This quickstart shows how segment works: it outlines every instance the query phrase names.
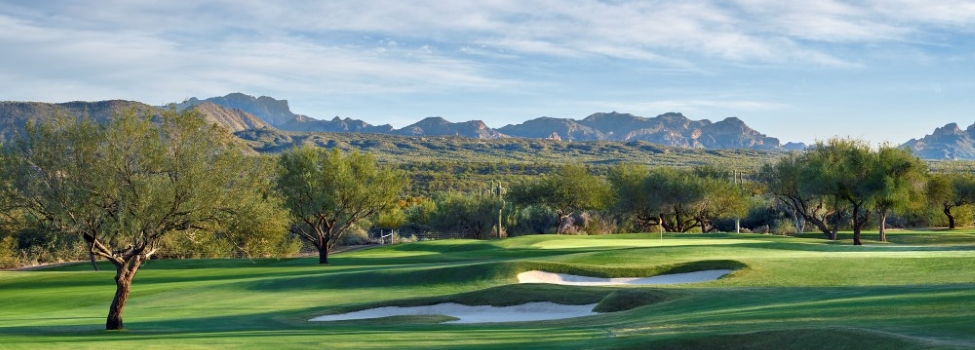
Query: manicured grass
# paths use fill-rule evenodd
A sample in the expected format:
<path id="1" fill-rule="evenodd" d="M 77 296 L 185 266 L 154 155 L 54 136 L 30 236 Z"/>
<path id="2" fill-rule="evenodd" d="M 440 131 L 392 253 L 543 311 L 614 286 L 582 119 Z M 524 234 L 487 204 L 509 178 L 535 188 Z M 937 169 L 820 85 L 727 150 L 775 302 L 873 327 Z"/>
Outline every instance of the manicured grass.
<path id="1" fill-rule="evenodd" d="M 969 231 L 898 231 L 890 233 L 888 244 L 867 240 L 864 248 L 824 241 L 813 234 L 801 238 L 745 234 L 664 234 L 635 234 L 587 237 L 542 235 L 494 241 L 449 240 L 389 246 L 332 256 L 332 266 L 317 266 L 314 259 L 200 260 L 152 260 L 138 274 L 125 312 L 126 332 L 108 332 L 101 330 L 114 291 L 113 272 L 106 266 L 96 273 L 86 264 L 25 272 L 0 271 L 0 348 L 422 348 L 663 348 L 667 349 L 822 348 L 878 349 L 975 348 L 975 235 Z M 622 310 L 583 318 L 536 322 L 463 325 L 441 324 L 442 316 L 404 316 L 383 319 L 319 323 L 307 321 L 314 316 L 388 305 L 406 306 L 453 302 L 475 305 L 510 305 L 532 301 L 552 301 L 569 304 L 599 303 L 604 310 Z M 695 284 L 636 287 L 580 287 L 515 284 L 517 273 L 534 269 L 609 277 L 632 277 L 727 267 L 736 271 L 720 280 Z"/>

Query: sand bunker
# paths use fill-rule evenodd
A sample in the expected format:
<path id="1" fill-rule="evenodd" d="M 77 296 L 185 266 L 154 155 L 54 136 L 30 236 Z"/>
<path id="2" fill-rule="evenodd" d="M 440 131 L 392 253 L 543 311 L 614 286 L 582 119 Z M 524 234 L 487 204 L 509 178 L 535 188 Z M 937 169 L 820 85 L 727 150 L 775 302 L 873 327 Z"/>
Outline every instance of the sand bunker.
<path id="1" fill-rule="evenodd" d="M 522 273 L 518 275 L 519 283 L 542 283 L 566 285 L 589 286 L 622 285 L 657 285 L 702 282 L 715 280 L 733 271 L 731 270 L 721 269 L 723 270 L 708 270 L 684 273 L 661 275 L 643 278 L 602 278 L 553 273 L 535 270 Z"/>
<path id="2" fill-rule="evenodd" d="M 445 303 L 427 306 L 405 307 L 382 307 L 341 314 L 327 315 L 313 318 L 309 321 L 333 321 L 367 319 L 395 316 L 420 315 L 444 315 L 458 318 L 458 320 L 450 321 L 444 323 L 483 323 L 533 321 L 561 319 L 593 315 L 597 314 L 592 311 L 596 304 L 580 305 L 566 305 L 547 302 L 535 302 L 519 305 L 502 307 L 486 306 L 471 306 L 454 303 Z"/>

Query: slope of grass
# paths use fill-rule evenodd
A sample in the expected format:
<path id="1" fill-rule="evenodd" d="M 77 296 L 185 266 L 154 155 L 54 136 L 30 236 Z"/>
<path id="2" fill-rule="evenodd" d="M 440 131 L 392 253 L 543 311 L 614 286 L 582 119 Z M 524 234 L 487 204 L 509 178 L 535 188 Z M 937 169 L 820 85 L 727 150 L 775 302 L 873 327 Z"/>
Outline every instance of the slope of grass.
<path id="1" fill-rule="evenodd" d="M 975 348 L 975 242 L 963 239 L 972 233 L 953 232 L 950 244 L 935 243 L 928 232 L 892 232 L 889 242 L 859 248 L 816 239 L 755 235 L 677 235 L 637 234 L 605 236 L 529 236 L 496 241 L 437 241 L 390 246 L 333 256 L 331 266 L 317 266 L 314 259 L 204 260 L 151 260 L 137 276 L 125 314 L 127 332 L 108 332 L 101 330 L 114 289 L 113 271 L 92 271 L 84 264 L 38 271 L 0 272 L 0 348 L 323 348 L 637 348 L 658 347 L 670 349 L 702 348 L 733 349 L 756 348 Z M 467 325 L 438 324 L 445 317 L 429 316 L 326 323 L 307 322 L 315 316 L 385 305 L 423 305 L 449 301 L 475 305 L 508 305 L 531 301 L 556 301 L 570 304 L 601 303 L 616 311 L 583 318 L 538 322 Z M 730 276 L 706 283 L 647 287 L 579 287 L 536 285 L 512 285 L 518 272 L 536 269 L 614 277 L 647 275 L 717 267 L 737 269 Z"/>

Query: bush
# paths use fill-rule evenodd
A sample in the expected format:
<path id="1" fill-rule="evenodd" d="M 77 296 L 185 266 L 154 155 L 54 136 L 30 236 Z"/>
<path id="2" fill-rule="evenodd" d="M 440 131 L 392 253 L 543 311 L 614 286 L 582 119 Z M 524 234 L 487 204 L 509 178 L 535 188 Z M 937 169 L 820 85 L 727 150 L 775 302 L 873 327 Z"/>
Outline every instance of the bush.
<path id="1" fill-rule="evenodd" d="M 418 239 L 415 235 L 411 234 L 407 236 L 408 235 L 400 235 L 399 233 L 395 232 L 393 233 L 394 243 L 411 243 L 416 242 L 419 240 Z"/>
<path id="2" fill-rule="evenodd" d="M 7 236 L 0 239 L 0 269 L 7 269 L 21 267 L 21 262 L 17 250 L 17 242 L 14 236 Z"/>
<path id="3" fill-rule="evenodd" d="M 585 212 L 581 214 L 576 222 L 581 223 L 582 229 L 586 234 L 590 235 L 611 234 L 617 231 L 618 226 L 615 220 L 604 214 L 596 212 Z"/>
<path id="4" fill-rule="evenodd" d="M 233 256 L 234 246 L 231 242 L 225 239 L 220 239 L 217 235 L 200 233 L 193 231 L 178 231 L 163 238 L 160 242 L 160 248 L 156 254 L 157 258 L 171 258 L 175 259 L 196 258 L 224 258 Z"/>
<path id="5" fill-rule="evenodd" d="M 57 234 L 39 227 L 34 226 L 19 230 L 16 234 L 17 248 L 22 265 L 34 265 L 67 261 L 77 261 L 88 258 L 87 250 L 79 235 L 69 235 Z"/>
<path id="6" fill-rule="evenodd" d="M 340 236 L 336 244 L 340 246 L 363 245 L 368 244 L 372 244 L 373 242 L 370 238 L 368 232 L 357 225 L 349 228 L 344 234 Z"/>
<path id="7" fill-rule="evenodd" d="M 554 233 L 557 223 L 557 219 L 555 211 L 541 206 L 530 206 L 516 211 L 511 216 L 514 221 L 509 223 L 508 230 L 509 236 L 532 234 Z"/>
<path id="8" fill-rule="evenodd" d="M 774 221 L 773 226 L 771 233 L 779 235 L 791 235 L 796 233 L 796 229 L 791 220 L 784 219 L 781 219 Z"/>

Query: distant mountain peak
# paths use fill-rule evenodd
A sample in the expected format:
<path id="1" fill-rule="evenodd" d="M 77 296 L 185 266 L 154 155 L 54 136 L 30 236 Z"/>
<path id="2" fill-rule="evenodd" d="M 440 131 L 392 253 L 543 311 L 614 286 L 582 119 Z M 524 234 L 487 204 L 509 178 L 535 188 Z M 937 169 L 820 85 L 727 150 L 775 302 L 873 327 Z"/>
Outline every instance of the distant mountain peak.
<path id="1" fill-rule="evenodd" d="M 957 123 L 949 123 L 944 126 L 936 128 L 931 134 L 927 135 L 920 139 L 912 139 L 901 146 L 911 149 L 918 157 L 926 159 L 975 159 L 975 124 L 962 131 Z"/>
<path id="2" fill-rule="evenodd" d="M 274 126 L 280 125 L 289 122 L 300 115 L 292 113 L 287 100 L 278 100 L 271 97 L 265 96 L 256 97 L 238 92 L 233 92 L 221 97 L 213 97 L 202 100 L 194 97 L 178 105 L 179 109 L 195 106 L 205 102 L 210 102 L 227 108 L 238 109 L 256 116 Z"/>

